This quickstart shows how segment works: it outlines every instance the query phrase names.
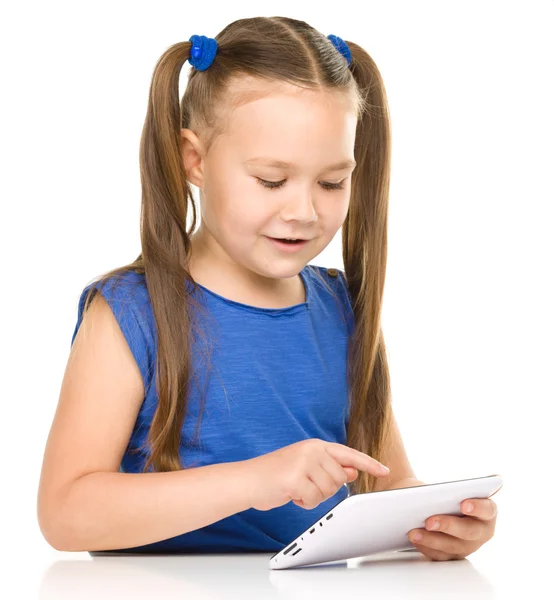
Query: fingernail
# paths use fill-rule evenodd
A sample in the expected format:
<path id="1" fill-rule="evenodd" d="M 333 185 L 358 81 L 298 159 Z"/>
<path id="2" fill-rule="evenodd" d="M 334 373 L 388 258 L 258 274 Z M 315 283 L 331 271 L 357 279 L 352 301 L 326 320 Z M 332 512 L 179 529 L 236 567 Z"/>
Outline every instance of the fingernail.
<path id="1" fill-rule="evenodd" d="M 466 504 L 465 512 L 472 512 L 474 507 L 473 502 L 472 504 L 471 502 Z"/>
<path id="2" fill-rule="evenodd" d="M 416 541 L 416 542 L 421 540 L 423 536 L 422 535 L 420 532 L 415 532 L 412 536 L 411 540 Z"/>
<path id="3" fill-rule="evenodd" d="M 390 472 L 390 469 L 384 465 L 382 464 L 378 465 L 380 466 L 380 470 L 384 472 Z"/>

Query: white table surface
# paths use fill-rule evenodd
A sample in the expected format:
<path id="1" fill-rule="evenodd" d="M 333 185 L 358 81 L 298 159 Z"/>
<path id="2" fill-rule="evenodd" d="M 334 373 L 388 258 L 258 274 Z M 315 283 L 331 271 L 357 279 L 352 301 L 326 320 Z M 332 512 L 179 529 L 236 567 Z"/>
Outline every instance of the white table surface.
<path id="1" fill-rule="evenodd" d="M 325 566 L 315 566 L 275 571 L 268 568 L 270 553 L 122 556 L 91 555 L 87 553 L 64 553 L 53 551 L 36 583 L 36 593 L 22 596 L 53 600 L 103 600 L 127 598 L 171 598 L 205 600 L 232 598 L 255 599 L 268 598 L 335 599 L 340 592 L 347 592 L 358 598 L 514 598 L 516 592 L 528 592 L 536 588 L 538 598 L 548 598 L 548 570 L 542 569 L 533 555 L 519 556 L 508 540 L 496 538 L 462 561 L 432 561 L 418 552 L 393 552 L 354 559 Z"/>

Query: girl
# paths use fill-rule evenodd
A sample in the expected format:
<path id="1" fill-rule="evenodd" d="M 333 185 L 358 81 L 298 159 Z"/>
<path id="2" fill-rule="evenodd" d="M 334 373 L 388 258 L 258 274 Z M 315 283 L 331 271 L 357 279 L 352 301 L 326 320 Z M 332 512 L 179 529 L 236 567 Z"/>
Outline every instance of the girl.
<path id="1" fill-rule="evenodd" d="M 154 68 L 140 150 L 142 192 L 140 254 L 133 263 L 109 272 L 83 290 L 57 409 L 46 447 L 38 495 L 38 519 L 44 537 L 55 549 L 73 551 L 277 551 L 349 494 L 419 485 L 405 452 L 391 407 L 388 364 L 380 319 L 385 276 L 391 139 L 387 102 L 381 75 L 372 59 L 360 46 L 331 35 L 326 37 L 303 21 L 280 17 L 235 20 L 213 39 L 198 35 L 167 49 Z M 439 532 L 425 531 L 417 549 L 438 560 L 466 557 L 494 535 L 496 506 L 492 500 L 475 500 L 472 517 L 439 516 Z M 306 264 L 327 246 L 341 227 L 345 271 Z M 187 58 L 193 66 L 181 103 L 178 98 L 179 73 Z M 201 223 L 197 231 L 192 185 L 200 191 Z M 193 219 L 187 230 L 189 205 Z"/>

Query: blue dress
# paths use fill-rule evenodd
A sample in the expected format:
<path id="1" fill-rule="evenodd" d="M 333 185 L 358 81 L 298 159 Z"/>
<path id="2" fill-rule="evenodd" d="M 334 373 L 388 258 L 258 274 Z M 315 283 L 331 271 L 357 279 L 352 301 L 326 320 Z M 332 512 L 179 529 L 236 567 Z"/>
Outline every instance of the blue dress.
<path id="1" fill-rule="evenodd" d="M 180 452 L 182 464 L 191 467 L 250 459 L 305 439 L 314 438 L 345 444 L 349 412 L 346 376 L 347 341 L 353 326 L 353 313 L 343 271 L 307 264 L 300 273 L 306 292 L 306 302 L 283 308 L 264 308 L 243 304 L 223 297 L 201 285 L 195 290 L 185 282 L 204 310 L 197 312 L 203 335 L 191 334 L 193 375 L 187 416 L 183 425 Z M 196 530 L 168 539 L 116 552 L 229 552 L 278 551 L 348 495 L 346 483 L 330 498 L 309 511 L 291 503 L 266 511 L 248 509 Z M 145 390 L 145 396 L 120 467 L 121 472 L 140 473 L 147 458 L 146 450 L 142 450 L 157 404 L 154 378 L 157 342 L 155 321 L 143 273 L 127 272 L 118 283 L 112 277 L 101 291 L 115 316 L 141 372 Z M 73 334 L 72 345 L 81 322 L 85 295 L 94 282 L 85 287 L 79 298 L 77 323 Z M 205 398 L 200 429 L 196 431 L 201 396 Z"/>

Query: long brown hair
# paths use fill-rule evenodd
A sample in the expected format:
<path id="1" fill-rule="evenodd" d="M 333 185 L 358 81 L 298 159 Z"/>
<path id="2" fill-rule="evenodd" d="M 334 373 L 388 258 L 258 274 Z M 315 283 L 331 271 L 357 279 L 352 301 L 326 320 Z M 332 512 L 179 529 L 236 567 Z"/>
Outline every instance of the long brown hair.
<path id="1" fill-rule="evenodd" d="M 303 21 L 282 17 L 255 17 L 234 21 L 217 34 L 218 49 L 213 64 L 205 71 L 190 70 L 187 86 L 180 103 L 178 95 L 179 75 L 193 45 L 188 41 L 174 44 L 165 51 L 155 66 L 150 87 L 147 112 L 140 144 L 140 170 L 142 193 L 140 228 L 142 252 L 134 262 L 106 273 L 99 279 L 99 283 L 130 270 L 144 274 L 157 329 L 156 387 L 158 402 L 148 436 L 150 455 L 143 470 L 169 471 L 182 469 L 179 452 L 182 427 L 188 408 L 187 388 L 191 373 L 191 356 L 188 333 L 192 324 L 192 298 L 183 285 L 184 280 L 196 285 L 187 269 L 191 253 L 191 236 L 196 227 L 197 215 L 191 188 L 184 169 L 180 143 L 180 128 L 202 128 L 208 140 L 206 152 L 220 131 L 223 123 L 215 109 L 229 107 L 231 100 L 226 90 L 231 78 L 247 75 L 267 82 L 280 81 L 311 89 L 344 94 L 354 99 L 358 117 L 354 154 L 357 165 L 353 172 L 349 210 L 342 228 L 344 270 L 352 304 L 355 324 L 348 346 L 348 381 L 350 412 L 346 444 L 381 460 L 385 437 L 389 434 L 391 417 L 389 372 L 381 321 L 381 312 L 387 259 L 387 229 L 391 142 L 388 104 L 380 72 L 369 54 L 354 42 L 346 41 L 353 57 L 350 67 L 326 36 Z M 349 485 L 352 494 L 373 491 L 376 478 L 361 470 L 357 479 Z M 85 311 L 96 289 L 94 285 L 86 296 Z M 192 221 L 189 231 L 186 226 L 189 204 L 192 211 Z"/>

